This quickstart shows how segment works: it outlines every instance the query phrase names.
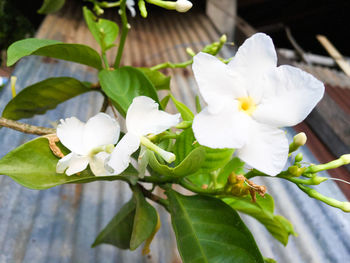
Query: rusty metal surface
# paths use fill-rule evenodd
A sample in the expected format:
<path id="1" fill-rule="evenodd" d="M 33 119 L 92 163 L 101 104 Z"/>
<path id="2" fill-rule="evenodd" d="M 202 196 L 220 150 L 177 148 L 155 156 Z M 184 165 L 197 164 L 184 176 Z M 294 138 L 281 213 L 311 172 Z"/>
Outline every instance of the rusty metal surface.
<path id="1" fill-rule="evenodd" d="M 81 185 L 66 185 L 42 191 L 29 190 L 20 186 L 7 177 L 0 176 L 0 263 L 33 262 L 37 263 L 52 262 L 70 262 L 74 263 L 105 262 L 131 263 L 136 262 L 157 262 L 164 263 L 181 262 L 177 253 L 174 236 L 169 224 L 169 216 L 159 208 L 162 226 L 151 247 L 151 257 L 142 257 L 140 250 L 132 252 L 120 250 L 106 244 L 91 250 L 90 246 L 97 234 L 130 197 L 128 186 L 121 182 L 98 182 Z M 286 249 L 270 236 L 264 228 L 255 220 L 244 216 L 245 220 L 254 234 L 263 254 L 276 259 L 279 263 L 298 262 L 347 262 L 350 257 L 350 216 L 309 198 L 292 185 L 277 179 L 265 180 L 260 181 L 268 186 L 268 191 L 275 196 L 277 212 L 285 216 L 293 222 L 300 237 L 292 237 Z M 126 52 L 122 63 L 135 66 L 150 66 L 168 60 L 177 62 L 189 59 L 184 50 L 189 45 L 197 52 L 201 46 L 217 39 L 219 36 L 206 16 L 199 13 L 180 15 L 168 12 L 164 14 L 152 14 L 150 19 L 144 20 L 139 18 L 131 20 L 132 29 L 126 45 Z M 18 78 L 18 89 L 52 76 L 72 76 L 81 80 L 96 81 L 94 76 L 95 70 L 68 62 L 44 59 L 40 57 L 30 57 L 22 60 L 17 66 L 14 73 Z M 37 35 L 41 38 L 52 38 L 68 42 L 84 43 L 97 48 L 97 45 L 84 24 L 80 10 L 70 7 L 58 15 L 51 15 L 46 18 Z M 85 94 L 60 105 L 56 110 L 50 111 L 45 116 L 38 116 L 25 121 L 39 125 L 48 126 L 50 121 L 72 116 L 76 116 L 84 121 L 98 112 L 103 98 L 94 94 Z M 194 109 L 194 94 L 198 93 L 191 71 L 187 69 L 168 70 L 172 75 L 172 91 L 176 97 Z M 3 128 L 0 131 L 0 158 L 16 146 L 34 137 Z M 326 182 L 317 188 L 324 194 L 338 199 L 346 200 L 334 182 Z M 9 86 L 0 91 L 0 111 L 11 97 Z M 303 153 L 307 162 L 317 162 L 309 150 L 304 148 Z M 231 55 L 233 50 L 226 47 L 223 56 Z M 293 134 L 293 130 L 288 130 L 290 139 Z M 167 110 L 174 110 L 171 104 Z M 110 62 L 114 54 L 109 55 Z"/>

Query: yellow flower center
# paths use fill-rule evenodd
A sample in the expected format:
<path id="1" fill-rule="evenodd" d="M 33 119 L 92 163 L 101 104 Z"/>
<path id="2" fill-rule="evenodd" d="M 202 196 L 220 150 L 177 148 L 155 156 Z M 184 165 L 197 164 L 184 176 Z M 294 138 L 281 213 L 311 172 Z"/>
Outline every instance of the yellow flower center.
<path id="1" fill-rule="evenodd" d="M 238 108 L 239 110 L 244 112 L 249 115 L 252 115 L 253 113 L 256 109 L 256 105 L 253 99 L 253 98 L 249 97 L 242 97 L 237 99 L 239 103 L 238 104 Z"/>

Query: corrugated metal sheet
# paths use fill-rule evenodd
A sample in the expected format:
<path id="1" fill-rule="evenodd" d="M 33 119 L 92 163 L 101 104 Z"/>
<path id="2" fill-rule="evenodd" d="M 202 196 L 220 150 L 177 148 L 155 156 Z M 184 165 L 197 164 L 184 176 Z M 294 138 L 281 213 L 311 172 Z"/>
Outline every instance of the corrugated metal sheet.
<path id="1" fill-rule="evenodd" d="M 181 262 L 177 254 L 174 236 L 169 224 L 169 216 L 159 209 L 163 224 L 151 247 L 151 257 L 143 257 L 140 251 L 133 252 L 120 250 L 106 244 L 91 250 L 90 246 L 97 234 L 108 222 L 130 196 L 130 192 L 125 184 L 118 182 L 98 182 L 82 185 L 66 185 L 42 191 L 29 190 L 20 186 L 7 177 L 1 176 L 0 181 L 0 263 L 33 262 L 37 263 L 44 262 L 126 262 Z M 277 212 L 285 216 L 293 222 L 300 237 L 292 237 L 286 249 L 272 238 L 262 226 L 253 219 L 243 216 L 254 234 L 263 254 L 276 259 L 279 262 L 348 262 L 350 257 L 350 216 L 309 198 L 289 183 L 276 179 L 261 179 L 260 182 L 266 184 L 270 193 L 275 196 Z M 168 60 L 176 62 L 186 60 L 185 47 L 191 46 L 198 51 L 201 46 L 217 39 L 218 35 L 209 20 L 202 14 L 197 13 L 181 15 L 167 12 L 163 14 L 151 14 L 150 20 L 134 19 L 130 22 L 133 28 L 128 39 L 123 63 L 138 66 L 150 66 Z M 17 88 L 19 89 L 51 76 L 72 76 L 81 80 L 96 81 L 95 71 L 89 68 L 71 63 L 37 57 L 30 57 L 22 60 L 17 66 L 14 73 L 18 78 Z M 82 20 L 81 11 L 69 6 L 63 13 L 47 16 L 37 35 L 41 38 L 52 38 L 69 42 L 85 43 L 93 46 L 97 45 L 89 34 Z M 60 105 L 57 109 L 43 116 L 38 116 L 26 121 L 38 125 L 47 126 L 50 121 L 72 116 L 85 120 L 97 113 L 102 103 L 102 97 L 91 94 L 85 94 Z M 194 95 L 197 90 L 191 71 L 187 69 L 169 70 L 172 75 L 172 90 L 176 97 L 194 109 Z M 0 132 L 1 157 L 14 148 L 33 137 L 3 128 Z M 321 192 L 341 200 L 346 199 L 333 182 L 327 182 L 317 187 Z M 0 94 L 0 111 L 4 107 L 11 96 L 8 86 Z M 307 162 L 317 162 L 308 150 L 304 148 L 303 153 Z M 226 48 L 224 56 L 234 51 Z M 288 130 L 290 138 L 293 134 L 293 130 Z"/>

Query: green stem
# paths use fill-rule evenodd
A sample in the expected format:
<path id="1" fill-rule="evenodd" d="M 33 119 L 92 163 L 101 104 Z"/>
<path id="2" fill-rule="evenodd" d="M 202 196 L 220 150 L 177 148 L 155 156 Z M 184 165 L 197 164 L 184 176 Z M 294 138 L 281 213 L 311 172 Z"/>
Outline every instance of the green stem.
<path id="1" fill-rule="evenodd" d="M 302 185 L 301 184 L 297 184 L 298 187 L 310 197 L 316 199 L 325 203 L 329 205 L 340 209 L 344 211 L 345 212 L 350 212 L 350 202 L 344 202 L 336 200 L 336 199 L 325 196 L 313 189 Z"/>
<path id="2" fill-rule="evenodd" d="M 100 7 L 105 8 L 111 8 L 115 7 L 120 6 L 121 2 L 122 1 L 111 2 L 107 2 L 103 1 L 105 2 L 97 2 L 96 5 L 97 3 Z"/>
<path id="3" fill-rule="evenodd" d="M 350 160 L 350 154 L 344 154 L 346 155 L 342 155 L 340 158 L 327 163 L 318 165 L 314 165 L 307 167 L 304 173 L 315 173 L 326 170 L 338 168 L 338 167 L 349 164 Z"/>
<path id="4" fill-rule="evenodd" d="M 109 65 L 106 55 L 105 51 L 103 51 L 102 54 L 102 58 L 104 62 L 106 69 L 109 69 Z"/>
<path id="5" fill-rule="evenodd" d="M 244 175 L 248 179 L 249 179 L 256 176 L 261 176 L 275 178 L 281 178 L 287 180 L 296 184 L 313 185 L 317 185 L 329 179 L 325 177 L 314 176 L 309 179 L 306 180 L 304 179 L 297 178 L 287 172 L 282 172 L 275 176 L 271 176 L 254 169 Z"/>
<path id="6" fill-rule="evenodd" d="M 146 0 L 146 2 L 150 3 L 169 10 L 174 10 L 176 6 L 176 2 L 169 1 L 155 0 Z"/>
<path id="7" fill-rule="evenodd" d="M 117 54 L 116 59 L 114 64 L 114 68 L 118 68 L 120 64 L 125 43 L 130 26 L 128 23 L 126 13 L 126 0 L 121 0 L 120 5 L 120 12 L 122 23 L 122 30 L 119 45 Z"/>
<path id="8" fill-rule="evenodd" d="M 152 70 L 158 70 L 168 68 L 185 68 L 193 63 L 193 59 L 189 60 L 184 62 L 178 63 L 167 62 L 156 65 L 150 68 Z"/>

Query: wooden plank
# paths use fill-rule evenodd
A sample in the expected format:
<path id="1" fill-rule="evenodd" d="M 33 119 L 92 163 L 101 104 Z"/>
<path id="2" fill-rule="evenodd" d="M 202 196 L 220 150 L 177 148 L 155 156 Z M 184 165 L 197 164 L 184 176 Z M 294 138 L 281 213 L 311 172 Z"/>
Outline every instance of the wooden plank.
<path id="1" fill-rule="evenodd" d="M 316 37 L 317 39 L 322 45 L 330 55 L 336 62 L 339 66 L 344 72 L 347 76 L 350 76 L 350 66 L 340 53 L 327 38 L 326 36 L 321 35 L 317 35 Z"/>

